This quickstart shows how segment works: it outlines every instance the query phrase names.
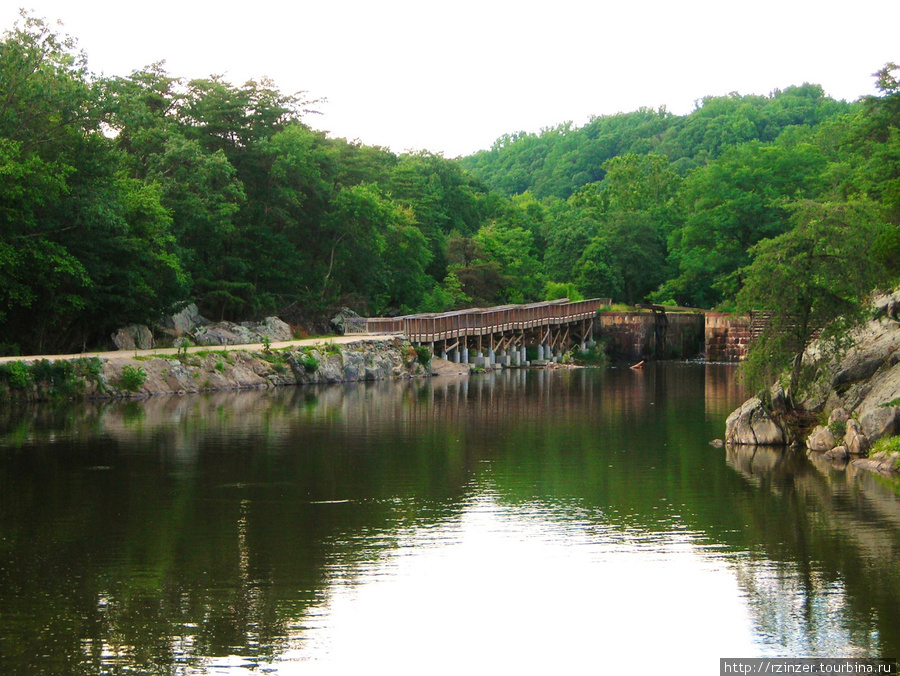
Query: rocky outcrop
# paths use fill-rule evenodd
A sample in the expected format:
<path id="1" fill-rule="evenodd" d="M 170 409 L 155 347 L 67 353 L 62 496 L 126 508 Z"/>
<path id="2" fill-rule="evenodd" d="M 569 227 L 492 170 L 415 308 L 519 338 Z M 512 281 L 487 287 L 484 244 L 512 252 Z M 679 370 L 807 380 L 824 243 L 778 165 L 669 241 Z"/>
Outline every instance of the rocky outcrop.
<path id="1" fill-rule="evenodd" d="M 743 445 L 781 446 L 789 443 L 789 436 L 779 416 L 770 406 L 766 406 L 758 396 L 747 401 L 738 409 L 731 414 L 726 421 L 726 443 L 730 444 Z"/>
<path id="2" fill-rule="evenodd" d="M 405 341 L 367 340 L 344 344 L 296 345 L 283 349 L 251 351 L 245 347 L 232 350 L 221 349 L 184 352 L 172 350 L 157 356 L 142 355 L 51 360 L 44 359 L 16 361 L 4 380 L 0 382 L 0 400 L 40 401 L 61 398 L 102 399 L 264 388 L 322 383 L 333 383 L 413 378 L 432 375 L 431 371 L 420 364 L 416 351 Z"/>
<path id="3" fill-rule="evenodd" d="M 872 300 L 872 318 L 856 330 L 851 337 L 852 347 L 837 355 L 829 354 L 815 346 L 807 353 L 815 362 L 820 374 L 806 398 L 798 404 L 802 409 L 828 415 L 828 424 L 815 427 L 805 440 L 808 451 L 826 459 L 845 462 L 852 457 L 851 464 L 862 468 L 895 471 L 900 463 L 894 455 L 882 453 L 867 458 L 874 442 L 882 438 L 896 435 L 900 429 L 900 297 L 899 291 L 879 296 Z M 733 443 L 747 443 L 758 430 L 751 428 L 754 421 L 764 437 L 779 438 L 760 409 L 761 401 L 754 397 L 729 417 L 726 428 L 735 427 Z M 784 428 L 786 438 L 791 436 L 791 430 Z"/>
<path id="4" fill-rule="evenodd" d="M 267 352 L 250 352 L 242 350 L 192 353 L 174 358 L 159 357 L 137 361 L 119 360 L 104 363 L 101 372 L 84 394 L 90 398 L 145 396 L 245 389 L 257 389 L 281 386 L 381 380 L 425 376 L 429 374 L 405 343 L 398 341 L 363 341 L 332 347 L 300 347 Z M 141 371 L 140 383 L 135 387 L 136 380 L 132 377 L 129 388 L 128 369 Z"/>
<path id="5" fill-rule="evenodd" d="M 228 321 L 196 326 L 190 333 L 190 338 L 196 345 L 214 346 L 238 345 L 271 342 L 288 341 L 292 339 L 292 333 L 289 325 L 276 317 L 268 317 L 261 322 L 248 322 L 236 323 Z"/>
<path id="6" fill-rule="evenodd" d="M 813 431 L 807 440 L 807 447 L 811 450 L 822 452 L 829 451 L 837 445 L 834 435 L 830 427 L 824 426 L 818 426 Z"/>
<path id="7" fill-rule="evenodd" d="M 139 324 L 134 324 L 122 328 L 112 334 L 111 339 L 118 350 L 148 350 L 153 348 L 154 344 L 153 336 L 150 330 L 147 326 Z"/>
<path id="8" fill-rule="evenodd" d="M 175 338 L 185 337 L 189 335 L 199 327 L 212 323 L 200 315 L 197 304 L 191 303 L 175 314 L 163 319 L 158 326 L 161 331 Z"/>
<path id="9" fill-rule="evenodd" d="M 356 322 L 363 321 L 359 314 L 348 308 L 344 307 L 330 320 L 330 326 L 334 331 L 340 335 L 345 335 L 347 332 L 347 325 Z"/>

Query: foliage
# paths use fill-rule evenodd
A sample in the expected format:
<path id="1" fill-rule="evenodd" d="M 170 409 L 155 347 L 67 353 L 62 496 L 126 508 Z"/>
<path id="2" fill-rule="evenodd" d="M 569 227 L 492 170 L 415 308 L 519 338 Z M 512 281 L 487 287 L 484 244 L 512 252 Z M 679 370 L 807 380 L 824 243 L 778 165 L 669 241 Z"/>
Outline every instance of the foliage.
<path id="1" fill-rule="evenodd" d="M 900 436 L 886 436 L 880 438 L 874 443 L 870 452 L 870 455 L 875 455 L 879 453 L 883 453 L 890 456 L 895 456 L 900 453 Z"/>
<path id="2" fill-rule="evenodd" d="M 769 322 L 761 335 L 750 347 L 744 371 L 759 384 L 770 382 L 784 369 L 791 369 L 787 392 L 789 399 L 800 390 L 804 351 L 814 336 L 821 331 L 823 340 L 836 340 L 845 336 L 847 327 L 861 316 L 863 296 L 882 278 L 883 272 L 869 254 L 869 249 L 883 225 L 877 207 L 869 202 L 834 203 L 799 201 L 789 205 L 792 230 L 778 237 L 762 241 L 750 251 L 754 262 L 744 270 L 745 284 L 737 298 L 741 310 L 769 312 Z"/>
<path id="3" fill-rule="evenodd" d="M 426 367 L 431 363 L 432 356 L 431 351 L 429 347 L 425 345 L 416 345 L 414 349 L 416 354 L 417 360 L 420 364 Z"/>
<path id="4" fill-rule="evenodd" d="M 567 299 L 573 302 L 584 300 L 584 297 L 578 290 L 572 282 L 565 283 L 547 282 L 545 286 L 544 295 L 544 300 L 551 301 L 549 300 Z"/>
<path id="5" fill-rule="evenodd" d="M 598 343 L 585 350 L 577 350 L 572 354 L 574 364 L 592 366 L 597 366 L 606 364 L 608 357 L 603 343 Z"/>
<path id="6" fill-rule="evenodd" d="M 308 354 L 301 357 L 300 362 L 306 372 L 311 374 L 316 372 L 320 365 L 318 360 L 313 356 Z"/>
<path id="7" fill-rule="evenodd" d="M 27 364 L 20 361 L 11 361 L 0 364 L 0 382 L 4 382 L 12 389 L 19 390 L 23 390 L 29 387 L 33 381 L 32 376 Z"/>
<path id="8" fill-rule="evenodd" d="M 145 370 L 139 366 L 135 367 L 127 364 L 123 366 L 119 382 L 120 386 L 124 389 L 131 392 L 138 392 L 146 380 L 147 374 Z"/>
<path id="9" fill-rule="evenodd" d="M 834 420 L 829 423 L 828 427 L 832 434 L 835 440 L 839 442 L 844 439 L 846 432 L 847 426 L 846 422 L 839 420 Z"/>
<path id="10" fill-rule="evenodd" d="M 854 269 L 873 261 L 895 279 L 900 273 L 900 92 L 894 63 L 876 72 L 877 95 L 855 104 L 834 101 L 818 85 L 804 84 L 760 96 L 706 97 L 687 116 L 649 108 L 594 118 L 580 128 L 569 122 L 534 133 L 505 134 L 488 150 L 456 161 L 428 151 L 400 153 L 331 137 L 306 123 L 315 106 L 303 93 L 286 94 L 265 78 L 234 85 L 220 76 L 184 78 L 168 74 L 161 62 L 123 76 L 95 76 L 73 38 L 58 34 L 45 22 L 25 13 L 0 41 L 0 351 L 15 353 L 80 350 L 105 343 L 116 328 L 133 323 L 150 324 L 187 301 L 195 301 L 205 316 L 238 321 L 277 313 L 304 325 L 325 324 L 336 307 L 350 307 L 363 314 L 400 314 L 536 301 L 564 291 L 568 298 L 606 296 L 633 304 L 648 300 L 706 307 L 731 307 L 746 283 L 753 252 L 799 227 L 794 203 L 868 204 L 886 225 L 870 232 L 872 246 L 844 261 Z"/>

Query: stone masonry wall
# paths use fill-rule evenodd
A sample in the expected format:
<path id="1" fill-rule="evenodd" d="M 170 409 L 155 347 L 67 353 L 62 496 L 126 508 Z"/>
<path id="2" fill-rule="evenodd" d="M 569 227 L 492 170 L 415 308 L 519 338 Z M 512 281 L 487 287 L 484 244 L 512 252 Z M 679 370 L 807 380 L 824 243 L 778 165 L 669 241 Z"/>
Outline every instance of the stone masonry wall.
<path id="1" fill-rule="evenodd" d="M 705 329 L 706 351 L 707 360 L 713 362 L 729 362 L 740 361 L 745 358 L 748 346 L 751 340 L 751 321 L 750 316 L 727 313 L 706 313 L 705 318 Z"/>
<path id="2" fill-rule="evenodd" d="M 703 315 L 696 313 L 610 312 L 602 312 L 595 323 L 595 336 L 606 344 L 609 356 L 614 359 L 637 361 L 650 358 L 690 358 L 699 355 L 703 351 L 704 337 Z"/>

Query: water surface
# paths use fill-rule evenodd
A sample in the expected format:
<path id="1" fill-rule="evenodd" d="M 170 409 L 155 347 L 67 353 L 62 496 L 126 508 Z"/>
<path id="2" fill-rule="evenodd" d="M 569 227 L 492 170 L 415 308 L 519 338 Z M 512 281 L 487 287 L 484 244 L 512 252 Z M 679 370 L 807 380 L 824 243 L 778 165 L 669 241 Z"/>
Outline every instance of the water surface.
<path id="1" fill-rule="evenodd" d="M 900 652 L 900 566 L 900 503 L 895 482 L 867 473 L 843 472 L 795 453 L 768 449 L 725 451 L 707 443 L 723 434 L 724 418 L 744 397 L 728 365 L 663 364 L 637 372 L 627 369 L 507 372 L 476 377 L 151 399 L 139 402 L 30 407 L 4 411 L 0 420 L 0 660 L 4 674 L 328 674 L 370 671 L 397 673 L 623 673 L 649 659 L 668 674 L 717 673 L 720 656 L 897 656 Z"/>

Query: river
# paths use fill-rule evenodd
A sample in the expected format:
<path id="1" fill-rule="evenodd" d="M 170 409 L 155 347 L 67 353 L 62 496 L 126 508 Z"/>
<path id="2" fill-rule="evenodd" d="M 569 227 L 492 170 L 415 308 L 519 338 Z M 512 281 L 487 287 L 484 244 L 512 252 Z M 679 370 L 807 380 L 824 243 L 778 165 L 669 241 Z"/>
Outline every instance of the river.
<path id="1" fill-rule="evenodd" d="M 86 674 L 603 673 L 717 674 L 721 657 L 783 657 L 900 656 L 900 500 L 897 482 L 868 472 L 839 471 L 790 450 L 713 448 L 708 441 L 723 436 L 725 416 L 745 398 L 730 366 L 662 363 L 644 369 L 518 370 L 471 377 L 158 398 L 142 401 L 44 405 L 4 409 L 0 415 L 0 663 L 3 675 Z"/>

